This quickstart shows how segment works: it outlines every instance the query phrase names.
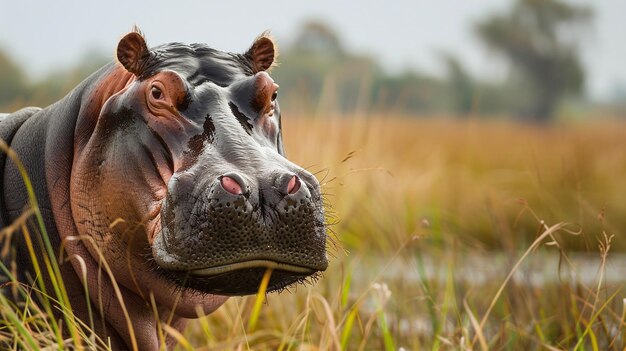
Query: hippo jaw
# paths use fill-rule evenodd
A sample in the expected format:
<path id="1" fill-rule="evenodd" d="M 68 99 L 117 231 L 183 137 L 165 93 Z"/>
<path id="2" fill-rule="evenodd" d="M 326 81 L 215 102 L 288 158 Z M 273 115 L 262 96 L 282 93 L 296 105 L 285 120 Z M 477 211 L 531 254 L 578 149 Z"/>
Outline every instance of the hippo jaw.
<path id="1" fill-rule="evenodd" d="M 275 187 L 259 182 L 250 186 L 251 190 L 240 194 L 234 194 L 225 189 L 219 177 L 212 181 L 199 182 L 188 173 L 173 176 L 169 186 L 168 196 L 164 199 L 160 214 L 161 226 L 153 241 L 152 250 L 155 261 L 164 275 L 179 286 L 207 293 L 226 295 L 244 295 L 257 293 L 266 270 L 272 270 L 267 290 L 275 291 L 315 277 L 327 268 L 328 263 L 325 247 L 326 230 L 318 183 L 314 177 L 301 170 L 302 186 L 293 194 L 282 195 Z"/>
<path id="2" fill-rule="evenodd" d="M 228 296 L 240 296 L 258 293 L 262 280 L 268 269 L 272 269 L 266 292 L 279 291 L 293 285 L 304 282 L 310 279 L 316 279 L 319 272 L 311 269 L 283 264 L 268 260 L 254 260 L 230 265 L 223 267 L 216 267 L 187 272 L 166 272 L 165 276 L 178 286 L 200 292 Z M 229 271 L 222 273 L 213 273 L 205 275 L 206 271 L 219 270 L 223 268 Z M 293 269 L 299 270 L 297 273 Z"/>

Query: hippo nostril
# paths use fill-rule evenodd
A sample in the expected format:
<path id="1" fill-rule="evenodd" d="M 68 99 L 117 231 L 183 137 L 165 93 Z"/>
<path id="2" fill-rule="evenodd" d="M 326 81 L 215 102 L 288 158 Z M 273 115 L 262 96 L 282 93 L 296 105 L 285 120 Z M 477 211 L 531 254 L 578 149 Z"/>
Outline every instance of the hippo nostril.
<path id="1" fill-rule="evenodd" d="M 295 194 L 300 188 L 301 184 L 299 178 L 295 175 L 291 177 L 287 186 L 287 193 L 290 194 Z"/>
<path id="2" fill-rule="evenodd" d="M 243 194 L 242 188 L 240 184 L 234 179 L 228 176 L 222 176 L 220 181 L 221 185 L 224 189 L 230 193 L 237 195 L 239 195 Z"/>

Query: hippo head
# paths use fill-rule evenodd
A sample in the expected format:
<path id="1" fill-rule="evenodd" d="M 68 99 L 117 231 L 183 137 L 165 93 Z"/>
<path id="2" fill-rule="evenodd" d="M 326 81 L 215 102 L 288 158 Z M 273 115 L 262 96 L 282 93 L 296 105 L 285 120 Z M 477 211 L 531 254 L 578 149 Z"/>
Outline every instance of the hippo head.
<path id="1" fill-rule="evenodd" d="M 278 290 L 316 275 L 327 268 L 325 221 L 319 183 L 312 174 L 285 158 L 281 132 L 280 111 L 277 100 L 278 86 L 267 72 L 276 56 L 273 42 L 266 36 L 259 37 L 245 54 L 224 53 L 200 44 L 189 45 L 174 43 L 148 49 L 141 34 L 133 32 L 123 38 L 117 47 L 118 64 L 93 93 L 91 99 L 102 102 L 96 117 L 79 122 L 76 132 L 76 157 L 74 163 L 72 189 L 72 207 L 75 218 L 78 213 L 89 214 L 89 220 L 76 220 L 79 232 L 93 238 L 92 255 L 103 255 L 123 282 L 141 293 L 145 284 L 201 293 L 224 295 L 242 295 L 256 293 L 266 270 L 272 270 L 268 291 Z M 109 97 L 98 97 L 107 89 L 116 92 Z M 149 283 L 149 279 L 164 280 L 169 284 Z"/>

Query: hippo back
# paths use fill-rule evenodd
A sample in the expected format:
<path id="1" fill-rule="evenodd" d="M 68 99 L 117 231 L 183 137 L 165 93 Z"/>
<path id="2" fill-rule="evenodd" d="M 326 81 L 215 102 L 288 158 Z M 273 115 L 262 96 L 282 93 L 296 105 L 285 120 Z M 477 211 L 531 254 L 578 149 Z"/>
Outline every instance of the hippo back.
<path id="1" fill-rule="evenodd" d="M 0 139 L 3 140 L 6 145 L 10 145 L 13 138 L 19 129 L 27 119 L 40 110 L 40 108 L 32 107 L 28 107 L 11 114 L 0 114 Z M 10 224 L 8 216 L 4 196 L 0 197 L 0 229 L 5 227 Z M 4 172 L 8 161 L 6 152 L 3 149 L 0 153 L 0 175 L 3 175 L 0 179 L 4 179 Z M 0 181 L 0 194 L 4 194 L 4 183 Z"/>
<path id="2" fill-rule="evenodd" d="M 15 134 L 27 119 L 40 110 L 40 108 L 33 107 L 29 107 L 10 114 L 4 113 L 0 114 L 0 139 L 9 146 Z M 4 196 L 0 196 L 0 231 L 11 223 L 11 220 L 7 210 Z M 4 179 L 4 172 L 7 162 L 12 162 L 7 160 L 7 154 L 4 149 L 0 154 L 0 179 Z M 12 255 L 7 257 L 2 257 L 2 262 L 7 268 L 12 260 L 19 259 L 19 257 L 12 257 Z M 0 283 L 3 283 L 8 279 L 0 270 Z M 4 194 L 4 182 L 0 181 L 0 194 Z M 24 262 L 18 262 L 19 264 Z"/>

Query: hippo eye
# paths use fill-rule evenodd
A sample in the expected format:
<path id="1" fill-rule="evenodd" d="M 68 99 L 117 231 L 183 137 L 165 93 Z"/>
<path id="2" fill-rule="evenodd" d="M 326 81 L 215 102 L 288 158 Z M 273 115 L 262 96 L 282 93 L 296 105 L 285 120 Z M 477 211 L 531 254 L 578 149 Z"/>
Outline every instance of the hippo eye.
<path id="1" fill-rule="evenodd" d="M 276 91 L 272 94 L 271 99 L 271 101 L 275 101 L 277 97 L 278 93 L 278 91 Z"/>
<path id="2" fill-rule="evenodd" d="M 158 100 L 162 98 L 162 90 L 155 86 L 154 85 L 151 89 L 151 94 L 154 99 Z"/>

